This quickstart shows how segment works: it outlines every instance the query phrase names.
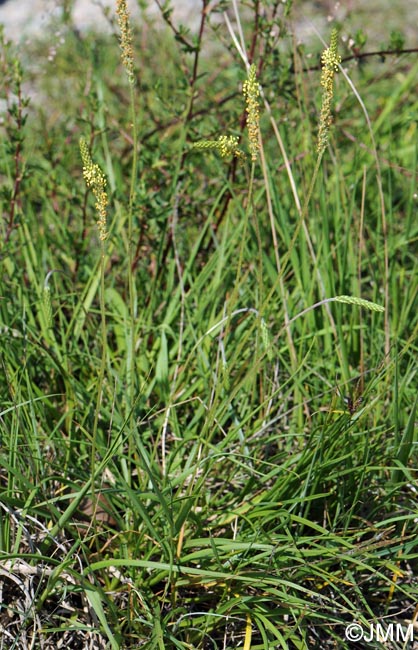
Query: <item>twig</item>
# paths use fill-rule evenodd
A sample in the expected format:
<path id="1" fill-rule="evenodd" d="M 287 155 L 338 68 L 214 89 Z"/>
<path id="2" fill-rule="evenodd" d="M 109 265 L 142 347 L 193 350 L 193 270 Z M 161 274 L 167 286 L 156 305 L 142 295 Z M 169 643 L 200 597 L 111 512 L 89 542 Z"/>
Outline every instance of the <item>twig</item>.
<path id="1" fill-rule="evenodd" d="M 351 55 L 344 56 L 341 60 L 341 64 L 354 60 L 361 60 L 366 58 L 375 57 L 381 57 L 393 55 L 398 56 L 405 54 L 418 53 L 418 48 L 405 48 L 407 49 L 387 50 L 382 50 L 366 52 L 360 52 L 356 51 Z M 306 72 L 313 71 L 321 69 L 321 63 L 319 63 L 314 66 L 303 68 L 303 71 Z"/>

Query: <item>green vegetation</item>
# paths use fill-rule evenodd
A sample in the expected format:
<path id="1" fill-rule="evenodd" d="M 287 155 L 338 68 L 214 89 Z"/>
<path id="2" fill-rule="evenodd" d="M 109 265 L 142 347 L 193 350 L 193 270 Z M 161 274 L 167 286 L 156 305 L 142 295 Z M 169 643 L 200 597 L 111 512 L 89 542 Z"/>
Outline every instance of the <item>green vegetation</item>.
<path id="1" fill-rule="evenodd" d="M 203 15 L 200 36 L 172 29 L 169 11 L 164 33 L 150 26 L 132 36 L 125 21 L 121 49 L 115 35 L 100 39 L 68 30 L 44 75 L 2 41 L 1 208 L 0 543 L 1 639 L 6 648 L 109 648 L 293 650 L 355 647 L 345 635 L 346 626 L 357 622 L 368 636 L 372 623 L 408 625 L 417 620 L 417 497 L 416 374 L 418 310 L 416 253 L 417 97 L 414 93 L 418 69 L 414 53 L 347 61 L 338 70 L 337 47 L 343 59 L 351 53 L 332 35 L 321 82 L 320 53 L 295 44 L 288 30 L 293 18 L 291 5 L 264 1 L 228 26 L 214 13 Z M 35 61 L 46 46 L 33 43 L 29 58 Z M 387 648 L 376 638 L 356 647 Z M 402 639 L 392 639 L 391 649 L 404 648 Z"/>

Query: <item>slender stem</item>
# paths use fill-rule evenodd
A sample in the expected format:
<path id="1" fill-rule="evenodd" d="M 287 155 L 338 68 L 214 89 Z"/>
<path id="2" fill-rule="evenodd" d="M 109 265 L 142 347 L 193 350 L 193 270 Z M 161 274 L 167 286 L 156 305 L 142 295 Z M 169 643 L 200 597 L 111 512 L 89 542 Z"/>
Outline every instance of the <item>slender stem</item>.
<path id="1" fill-rule="evenodd" d="M 129 266 L 128 278 L 129 286 L 130 311 L 132 331 L 131 332 L 131 345 L 134 346 L 134 324 L 136 316 L 136 310 L 135 289 L 133 279 L 134 249 L 133 246 L 133 212 L 136 190 L 138 167 L 138 133 L 136 116 L 134 86 L 130 85 L 130 96 L 132 123 L 133 147 L 133 152 L 130 189 L 128 220 L 128 232 Z M 134 347 L 132 347 L 132 360 L 133 358 Z M 133 389 L 133 382 L 130 382 Z"/>
<path id="2" fill-rule="evenodd" d="M 101 241 L 100 294 L 101 333 L 101 345 L 102 349 L 97 388 L 97 397 L 92 434 L 91 451 L 91 489 L 93 505 L 95 502 L 95 491 L 94 480 L 96 469 L 97 433 L 99 416 L 101 412 L 101 408 L 103 393 L 103 389 L 106 366 L 107 347 L 106 342 L 107 338 L 106 325 L 105 302 L 105 265 L 106 261 L 105 252 L 105 242 Z"/>
<path id="3" fill-rule="evenodd" d="M 245 217 L 244 230 L 242 238 L 242 244 L 240 250 L 237 268 L 237 280 L 235 285 L 238 289 L 239 285 L 239 279 L 241 275 L 241 271 L 246 240 L 246 233 L 248 226 L 249 213 L 251 209 L 252 203 L 253 186 L 254 182 L 255 165 L 256 164 L 252 163 L 251 168 L 249 186 L 249 190 L 247 206 Z"/>
<path id="4" fill-rule="evenodd" d="M 135 338 L 137 311 L 137 302 L 136 289 L 134 280 L 135 254 L 135 248 L 133 244 L 133 217 L 138 171 L 138 134 L 135 98 L 134 85 L 130 83 L 130 103 L 132 122 L 133 154 L 132 163 L 128 215 L 128 285 L 130 326 L 127 361 L 127 373 L 126 377 L 127 385 L 127 409 L 126 414 L 129 414 L 131 431 L 133 430 L 134 422 L 134 414 L 133 407 L 135 399 Z M 125 480 L 129 483 L 129 473 L 125 466 Z"/>

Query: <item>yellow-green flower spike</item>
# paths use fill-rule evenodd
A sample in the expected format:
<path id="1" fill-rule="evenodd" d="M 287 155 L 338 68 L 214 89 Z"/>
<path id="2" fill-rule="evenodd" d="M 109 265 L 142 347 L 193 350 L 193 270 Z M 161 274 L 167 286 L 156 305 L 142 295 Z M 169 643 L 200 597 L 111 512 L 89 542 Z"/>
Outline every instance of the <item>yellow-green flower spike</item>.
<path id="1" fill-rule="evenodd" d="M 341 57 L 338 53 L 337 48 L 338 32 L 335 28 L 331 34 L 331 38 L 330 47 L 324 51 L 321 58 L 322 64 L 321 85 L 323 89 L 322 104 L 319 125 L 317 148 L 318 154 L 322 154 L 327 146 L 329 135 L 329 131 L 332 121 L 331 107 L 333 96 L 333 88 L 334 74 L 338 71 L 338 67 L 341 62 Z"/>
<path id="2" fill-rule="evenodd" d="M 98 214 L 97 226 L 98 226 L 100 240 L 103 241 L 108 237 L 107 228 L 107 213 L 108 197 L 105 190 L 106 184 L 106 179 L 99 166 L 92 161 L 88 146 L 84 138 L 80 138 L 79 146 L 83 164 L 83 174 L 87 187 L 91 188 L 96 200 L 95 207 Z"/>
<path id="3" fill-rule="evenodd" d="M 216 149 L 223 158 L 230 156 L 235 156 L 239 158 L 245 158 L 244 154 L 238 147 L 238 136 L 230 136 L 222 135 L 216 140 L 204 140 L 193 143 L 193 148 L 202 150 L 207 149 Z"/>
<path id="4" fill-rule="evenodd" d="M 386 311 L 384 307 L 376 303 L 361 298 L 350 296 L 342 295 L 334 298 L 335 302 L 351 304 L 366 308 L 372 311 L 382 312 Z"/>
<path id="5" fill-rule="evenodd" d="M 217 144 L 217 148 L 221 156 L 222 157 L 226 157 L 230 155 L 239 155 L 238 140 L 238 136 L 227 136 L 223 135 L 218 138 Z"/>
<path id="6" fill-rule="evenodd" d="M 122 56 L 122 62 L 125 68 L 128 77 L 129 83 L 133 85 L 135 82 L 134 58 L 132 42 L 132 34 L 130 24 L 130 18 L 126 0 L 117 0 L 116 11 L 120 33 L 120 45 Z"/>
<path id="7" fill-rule="evenodd" d="M 253 63 L 249 68 L 247 80 L 243 83 L 243 92 L 246 102 L 247 124 L 249 143 L 249 147 L 252 161 L 255 162 L 257 160 L 259 148 L 259 118 L 260 114 L 259 107 L 259 97 L 260 93 L 259 86 L 256 75 L 256 67 Z"/>

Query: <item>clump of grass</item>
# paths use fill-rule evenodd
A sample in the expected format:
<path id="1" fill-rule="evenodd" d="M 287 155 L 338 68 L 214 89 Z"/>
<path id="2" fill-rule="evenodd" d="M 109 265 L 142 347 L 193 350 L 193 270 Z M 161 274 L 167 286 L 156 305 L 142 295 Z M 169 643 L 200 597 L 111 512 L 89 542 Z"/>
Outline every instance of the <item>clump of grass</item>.
<path id="1" fill-rule="evenodd" d="M 350 648 L 344 630 L 354 620 L 368 630 L 372 621 L 413 621 L 415 602 L 416 525 L 414 403 L 416 304 L 412 248 L 415 240 L 413 127 L 405 124 L 401 109 L 416 110 L 414 66 L 398 67 L 404 78 L 401 91 L 392 74 L 367 85 L 361 75 L 371 74 L 366 65 L 357 79 L 365 104 L 379 106 L 378 96 L 391 98 L 375 136 L 387 156 L 395 133 L 400 148 L 380 178 L 391 215 L 385 236 L 392 271 L 390 288 L 393 348 L 385 359 L 381 288 L 383 263 L 374 160 L 364 143 L 363 122 L 351 102 L 351 87 L 339 87 L 346 128 L 360 140 L 346 140 L 340 118 L 330 132 L 331 87 L 322 85 L 325 148 L 315 149 L 319 131 L 311 109 L 320 81 L 318 72 L 287 75 L 286 122 L 281 93 L 267 83 L 278 75 L 271 38 L 277 19 L 270 4 L 234 37 L 248 71 L 240 98 L 241 67 L 231 49 L 215 59 L 201 56 L 209 12 L 204 12 L 197 43 L 166 15 L 174 36 L 169 56 L 147 46 L 147 37 L 132 41 L 126 4 L 119 2 L 121 51 L 106 43 L 106 55 L 86 36 L 79 47 L 57 53 L 55 83 L 59 83 L 70 55 L 84 86 L 73 86 L 72 129 L 55 110 L 25 124 L 25 137 L 37 145 L 24 151 L 32 168 L 18 192 L 19 213 L 26 216 L 3 249 L 0 361 L 2 365 L 0 512 L 1 589 L 8 613 L 2 633 L 23 647 L 46 644 L 196 648 L 213 647 Z M 101 253 L 90 233 L 91 209 L 81 176 L 77 142 L 80 132 L 90 134 L 81 146 L 85 179 L 95 198 Z M 13 178 L 15 146 L 0 148 L 0 174 Z M 289 71 L 303 51 L 282 52 L 279 69 Z M 3 229 L 7 231 L 11 195 L 2 195 Z M 192 141 L 221 155 L 197 156 Z M 134 65 L 133 46 L 142 66 L 140 84 Z M 127 75 L 113 76 L 118 56 Z M 249 156 L 243 152 L 247 124 Z"/>

